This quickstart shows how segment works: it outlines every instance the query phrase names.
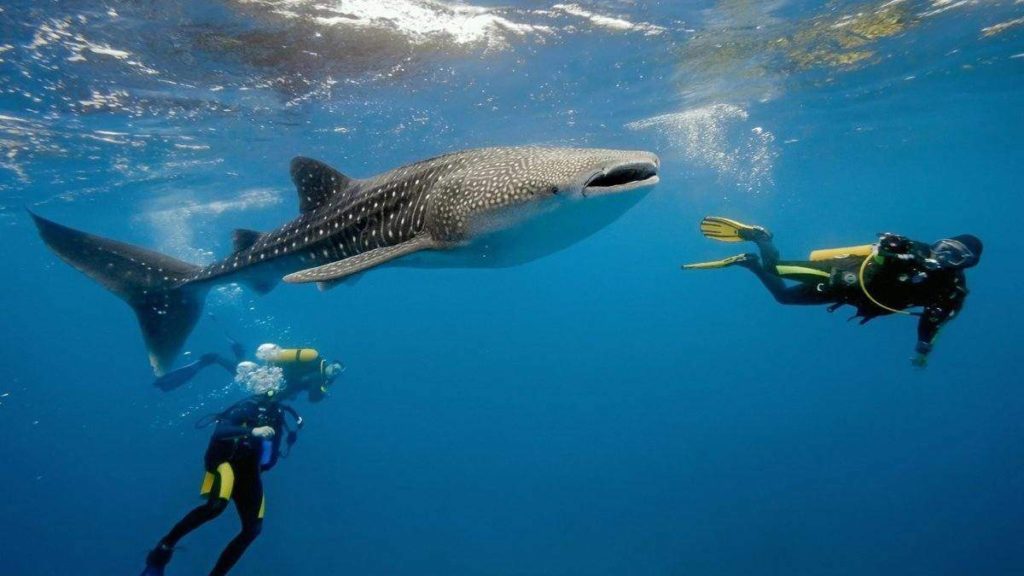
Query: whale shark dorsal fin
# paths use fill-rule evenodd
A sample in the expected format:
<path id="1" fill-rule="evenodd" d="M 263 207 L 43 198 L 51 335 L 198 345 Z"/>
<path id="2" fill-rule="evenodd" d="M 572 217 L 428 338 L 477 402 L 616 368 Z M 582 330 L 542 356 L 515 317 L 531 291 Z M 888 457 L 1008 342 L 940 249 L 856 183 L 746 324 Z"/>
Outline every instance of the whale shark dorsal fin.
<path id="1" fill-rule="evenodd" d="M 264 235 L 261 232 L 247 229 L 235 229 L 232 234 L 233 246 L 233 252 L 240 252 L 251 248 Z"/>
<path id="2" fill-rule="evenodd" d="M 422 250 L 434 248 L 438 245 L 428 237 L 420 236 L 396 245 L 382 247 L 365 252 L 352 257 L 292 273 L 284 277 L 284 281 L 290 283 L 306 283 L 313 282 L 324 283 L 328 287 L 338 281 L 350 275 L 355 274 L 397 258 Z"/>
<path id="3" fill-rule="evenodd" d="M 324 163 L 313 159 L 302 157 L 296 157 L 291 161 L 290 172 L 298 193 L 300 212 L 305 213 L 317 209 L 329 200 L 335 195 L 348 189 L 352 183 L 352 179 Z"/>

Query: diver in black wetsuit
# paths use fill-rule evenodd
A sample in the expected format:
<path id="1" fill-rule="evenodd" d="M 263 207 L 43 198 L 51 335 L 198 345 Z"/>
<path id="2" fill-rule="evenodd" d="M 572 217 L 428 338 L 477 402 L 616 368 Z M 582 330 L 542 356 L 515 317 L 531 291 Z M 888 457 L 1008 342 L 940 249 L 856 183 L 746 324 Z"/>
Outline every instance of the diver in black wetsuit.
<path id="1" fill-rule="evenodd" d="M 295 348 L 283 349 L 275 344 L 268 343 L 260 346 L 256 354 L 257 358 L 264 360 L 267 364 L 281 367 L 287 385 L 283 392 L 289 399 L 293 399 L 303 392 L 307 392 L 307 399 L 315 404 L 325 399 L 330 387 L 345 368 L 341 362 L 322 358 L 317 350 L 310 348 Z M 153 385 L 165 391 L 171 391 L 187 383 L 206 367 L 212 365 L 218 365 L 234 376 L 239 366 L 247 365 L 253 368 L 257 367 L 257 363 L 244 361 L 244 347 L 236 341 L 228 337 L 235 359 L 233 361 L 215 353 L 204 354 L 197 360 L 166 373 L 155 380 Z"/>
<path id="2" fill-rule="evenodd" d="M 923 368 L 940 329 L 960 312 L 968 292 L 964 270 L 978 264 L 983 248 L 981 240 L 972 235 L 962 235 L 928 244 L 890 233 L 882 234 L 876 244 L 855 247 L 816 251 L 808 261 L 781 261 L 770 232 L 763 228 L 720 217 L 706 217 L 700 224 L 705 237 L 727 242 L 751 241 L 757 244 L 761 255 L 742 254 L 718 261 L 684 265 L 683 269 L 710 269 L 736 265 L 752 270 L 779 303 L 797 305 L 831 304 L 829 312 L 848 304 L 856 308 L 862 324 L 876 317 L 894 314 L 919 315 L 918 336 L 912 364 Z M 911 313 L 907 309 L 920 306 L 923 311 Z M 783 280 L 795 280 L 797 284 L 788 286 Z"/>
<path id="3" fill-rule="evenodd" d="M 286 385 L 284 392 L 290 400 L 303 392 L 307 392 L 307 399 L 314 404 L 325 399 L 332 384 L 345 370 L 344 364 L 321 357 L 317 349 L 307 348 L 284 348 L 272 343 L 264 343 L 257 348 L 256 357 L 264 361 L 269 365 L 281 368 Z"/>
<path id="4" fill-rule="evenodd" d="M 185 536 L 205 523 L 217 517 L 226 509 L 229 499 L 234 502 L 241 521 L 241 531 L 224 549 L 209 575 L 222 576 L 228 572 L 260 533 L 265 509 L 261 473 L 274 467 L 281 455 L 282 437 L 289 450 L 296 438 L 296 432 L 286 423 L 286 413 L 296 422 L 296 429 L 302 427 L 302 419 L 293 409 L 279 402 L 271 391 L 245 399 L 212 417 L 217 424 L 205 455 L 205 474 L 201 492 L 208 500 L 184 516 L 148 555 L 142 576 L 161 576 L 170 560 L 175 546 Z"/>

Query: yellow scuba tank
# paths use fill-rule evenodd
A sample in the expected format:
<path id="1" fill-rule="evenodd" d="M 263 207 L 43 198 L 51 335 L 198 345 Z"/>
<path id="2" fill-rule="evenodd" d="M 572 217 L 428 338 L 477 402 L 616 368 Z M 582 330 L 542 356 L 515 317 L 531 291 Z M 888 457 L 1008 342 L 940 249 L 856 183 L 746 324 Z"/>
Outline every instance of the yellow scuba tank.
<path id="1" fill-rule="evenodd" d="M 809 260 L 814 261 L 820 261 L 851 256 L 861 256 L 865 257 L 870 256 L 874 247 L 874 243 L 865 245 L 815 250 L 810 253 Z"/>
<path id="2" fill-rule="evenodd" d="M 270 361 L 276 364 L 301 363 L 316 361 L 319 357 L 319 354 L 317 350 L 309 348 L 296 348 L 292 349 L 281 349 Z"/>

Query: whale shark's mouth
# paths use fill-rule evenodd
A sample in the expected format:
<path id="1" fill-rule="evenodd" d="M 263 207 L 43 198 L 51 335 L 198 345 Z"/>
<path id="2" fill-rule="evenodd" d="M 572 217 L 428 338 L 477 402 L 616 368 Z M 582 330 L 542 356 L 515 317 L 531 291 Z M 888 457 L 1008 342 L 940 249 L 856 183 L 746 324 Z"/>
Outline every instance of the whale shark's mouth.
<path id="1" fill-rule="evenodd" d="M 585 182 L 582 188 L 582 195 L 587 197 L 619 193 L 649 187 L 657 184 L 659 180 L 657 163 L 645 161 L 627 163 L 611 167 L 590 176 Z"/>

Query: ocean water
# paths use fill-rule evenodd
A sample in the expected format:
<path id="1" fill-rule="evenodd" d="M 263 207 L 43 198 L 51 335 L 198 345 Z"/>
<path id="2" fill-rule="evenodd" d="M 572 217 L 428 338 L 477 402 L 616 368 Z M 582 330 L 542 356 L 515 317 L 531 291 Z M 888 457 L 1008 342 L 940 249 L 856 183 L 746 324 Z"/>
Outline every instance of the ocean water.
<path id="1" fill-rule="evenodd" d="M 497 269 L 382 268 L 329 292 L 285 284 L 264 297 L 230 284 L 214 291 L 180 361 L 208 351 L 227 352 L 225 331 L 254 349 L 261 341 L 316 348 L 349 366 L 328 402 L 294 404 L 308 422 L 291 457 L 265 476 L 267 515 L 263 532 L 233 574 L 484 575 L 1004 575 L 1024 573 L 1024 394 L 1016 362 L 1024 269 L 1018 256 L 1024 140 L 1024 5 L 1018 0 L 758 1 L 643 2 L 631 1 L 269 0 L 163 3 L 6 0 L 0 7 L 0 219 L 4 298 L 0 339 L 0 573 L 16 576 L 138 574 L 147 550 L 196 500 L 208 434 L 193 423 L 244 395 L 215 367 L 171 394 L 155 389 L 134 316 L 122 302 L 56 258 L 40 241 L 25 208 L 78 228 L 205 264 L 228 253 L 232 228 L 271 229 L 298 214 L 287 163 L 296 154 L 318 158 L 357 178 L 448 151 L 477 146 L 539 144 L 646 149 L 661 155 L 661 183 L 621 219 L 568 249 L 519 267 Z M 705 213 L 729 216 L 771 227 L 785 256 L 799 259 L 811 249 L 870 242 L 879 231 L 895 231 L 925 240 L 973 232 L 987 243 L 983 263 L 968 274 L 971 293 L 964 311 L 943 333 L 926 371 L 911 368 L 915 322 L 894 316 L 859 326 L 819 307 L 781 308 L 745 270 L 681 272 L 679 263 L 727 256 L 736 248 L 702 239 L 696 224 Z M 239 526 L 231 511 L 184 541 L 166 574 L 203 574 Z"/>

